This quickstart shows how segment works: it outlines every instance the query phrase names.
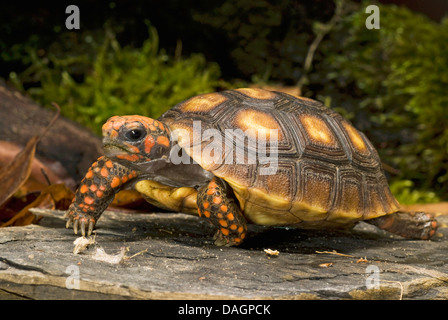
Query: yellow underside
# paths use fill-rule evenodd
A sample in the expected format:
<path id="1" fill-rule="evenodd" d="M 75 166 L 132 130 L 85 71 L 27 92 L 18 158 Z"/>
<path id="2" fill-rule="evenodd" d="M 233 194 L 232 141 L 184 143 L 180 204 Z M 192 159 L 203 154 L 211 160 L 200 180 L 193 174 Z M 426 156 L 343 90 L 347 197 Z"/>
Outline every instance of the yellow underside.
<path id="1" fill-rule="evenodd" d="M 197 206 L 196 202 L 197 198 L 197 192 L 194 188 L 188 187 L 181 187 L 177 188 L 164 185 L 160 183 L 150 180 L 141 180 L 135 185 L 135 189 L 143 195 L 148 202 L 162 208 L 173 211 L 193 214 L 197 214 Z"/>
<path id="2" fill-rule="evenodd" d="M 248 221 L 255 224 L 273 226 L 296 225 L 302 227 L 322 227 L 349 224 L 355 221 L 365 219 L 367 216 L 355 211 L 335 211 L 329 212 L 323 208 L 317 208 L 303 202 L 291 202 L 282 198 L 266 194 L 263 190 L 255 188 L 248 189 L 230 180 L 227 181 L 233 189 L 240 204 L 241 209 Z M 167 210 L 197 215 L 197 192 L 194 188 L 188 187 L 170 187 L 154 181 L 148 180 L 142 180 L 137 183 L 135 187 L 145 198 L 150 203 Z M 370 217 L 378 217 L 387 214 L 381 210 L 377 211 L 373 209 L 367 215 Z"/>

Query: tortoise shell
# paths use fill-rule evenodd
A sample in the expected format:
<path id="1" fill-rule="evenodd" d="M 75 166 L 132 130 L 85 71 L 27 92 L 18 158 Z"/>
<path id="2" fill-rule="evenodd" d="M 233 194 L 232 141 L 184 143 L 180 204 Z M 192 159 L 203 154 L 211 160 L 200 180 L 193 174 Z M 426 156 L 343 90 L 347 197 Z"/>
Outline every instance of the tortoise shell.
<path id="1" fill-rule="evenodd" d="M 341 116 L 317 101 L 284 93 L 251 88 L 231 90 L 197 96 L 178 104 L 161 116 L 159 120 L 169 126 L 170 130 L 179 132 L 178 143 L 187 154 L 204 169 L 225 180 L 232 188 L 242 212 L 250 222 L 263 225 L 299 225 L 307 227 L 344 224 L 360 220 L 371 219 L 395 212 L 399 209 L 398 203 L 391 193 L 376 150 L 366 137 Z M 222 145 L 220 161 L 212 161 L 194 150 L 206 151 L 213 141 Z M 273 173 L 269 174 L 273 162 L 267 163 L 260 160 L 250 161 L 252 155 L 260 151 L 264 147 L 267 155 L 277 155 Z M 207 132 L 213 129 L 215 136 L 207 140 Z M 241 154 L 246 162 L 236 161 Z M 217 131 L 221 135 L 219 140 L 216 136 Z"/>

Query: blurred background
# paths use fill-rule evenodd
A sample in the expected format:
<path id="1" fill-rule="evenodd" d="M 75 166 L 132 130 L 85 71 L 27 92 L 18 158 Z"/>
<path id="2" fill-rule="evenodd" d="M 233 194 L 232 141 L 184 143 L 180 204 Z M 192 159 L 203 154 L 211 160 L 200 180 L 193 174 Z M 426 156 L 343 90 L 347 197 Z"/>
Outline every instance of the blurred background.
<path id="1" fill-rule="evenodd" d="M 135 114 L 157 117 L 174 105 L 194 95 L 231 88 L 251 86 L 285 91 L 319 100 L 348 119 L 371 140 L 380 153 L 394 194 L 401 203 L 430 203 L 448 199 L 448 0 L 396 0 L 372 1 L 328 0 L 306 1 L 271 0 L 166 0 L 162 1 L 134 0 L 135 1 L 3 2 L 0 6 L 0 78 L 41 105 L 48 106 L 55 100 L 62 108 L 62 114 L 100 134 L 101 125 L 112 115 Z M 66 7 L 72 3 L 80 9 L 80 30 L 69 30 L 65 27 Z M 367 29 L 365 23 L 368 16 L 364 10 L 372 3 L 380 8 L 380 29 Z"/>

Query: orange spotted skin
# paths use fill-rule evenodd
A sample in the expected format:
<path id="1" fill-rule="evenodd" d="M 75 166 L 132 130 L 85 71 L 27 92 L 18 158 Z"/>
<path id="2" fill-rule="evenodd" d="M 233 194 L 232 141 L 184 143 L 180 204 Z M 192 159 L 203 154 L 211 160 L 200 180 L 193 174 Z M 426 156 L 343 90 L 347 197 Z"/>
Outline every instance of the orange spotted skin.
<path id="1" fill-rule="evenodd" d="M 199 189 L 197 198 L 198 210 L 198 215 L 208 219 L 212 225 L 216 227 L 217 231 L 215 235 L 215 245 L 222 246 L 227 246 L 238 245 L 242 243 L 246 235 L 247 229 L 247 223 L 240 209 L 232 199 L 233 199 L 225 183 L 222 179 L 215 177 L 209 183 L 209 184 Z"/>
<path id="2" fill-rule="evenodd" d="M 103 142 L 106 155 L 94 162 L 81 182 L 74 199 L 66 215 L 68 219 L 67 228 L 72 222 L 75 234 L 80 227 L 82 235 L 90 235 L 99 217 L 112 201 L 118 191 L 136 182 L 137 178 L 141 176 L 140 165 L 157 159 L 166 158 L 170 149 L 170 131 L 164 124 L 156 120 L 141 116 L 114 116 L 105 123 L 102 129 L 104 138 Z"/>
<path id="3" fill-rule="evenodd" d="M 103 142 L 107 155 L 107 149 L 113 148 L 118 146 L 127 152 L 115 155 L 118 161 L 127 162 L 134 162 L 136 163 L 145 162 L 159 158 L 167 152 L 171 145 L 169 128 L 159 121 L 146 117 L 134 115 L 130 116 L 115 116 L 111 118 L 103 125 L 102 130 L 104 139 Z M 144 139 L 136 139 L 136 144 L 132 141 L 126 141 L 125 134 L 131 134 L 132 131 L 145 133 Z"/>
<path id="4" fill-rule="evenodd" d="M 116 192 L 127 182 L 137 177 L 138 175 L 137 171 L 128 168 L 103 156 L 93 163 L 80 185 L 73 201 L 68 211 L 69 223 L 73 222 L 76 234 L 79 226 L 84 236 L 85 234 L 85 228 L 88 227 L 88 234 L 91 233 L 96 222 L 101 214 L 107 207 L 113 199 Z"/>

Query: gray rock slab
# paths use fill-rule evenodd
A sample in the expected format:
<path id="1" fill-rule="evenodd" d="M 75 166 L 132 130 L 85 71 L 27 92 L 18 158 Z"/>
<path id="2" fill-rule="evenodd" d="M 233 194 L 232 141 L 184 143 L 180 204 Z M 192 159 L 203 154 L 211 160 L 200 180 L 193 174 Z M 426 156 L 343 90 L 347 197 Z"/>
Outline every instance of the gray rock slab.
<path id="1" fill-rule="evenodd" d="M 354 229 L 345 231 L 322 231 L 250 226 L 248 237 L 241 247 L 215 247 L 212 240 L 213 230 L 205 219 L 183 214 L 154 213 L 150 214 L 131 214 L 107 211 L 98 222 L 94 243 L 78 255 L 73 253 L 75 236 L 71 229 L 65 229 L 65 222 L 56 216 L 45 216 L 38 225 L 0 229 L 0 298 L 5 299 L 448 299 L 447 239 L 446 216 L 439 216 L 439 234 L 431 241 L 406 240 L 377 229 L 365 223 L 359 223 Z M 121 254 L 121 262 L 117 264 L 107 260 L 98 260 L 99 248 L 111 259 Z M 266 254 L 265 249 L 278 250 L 278 255 Z"/>

